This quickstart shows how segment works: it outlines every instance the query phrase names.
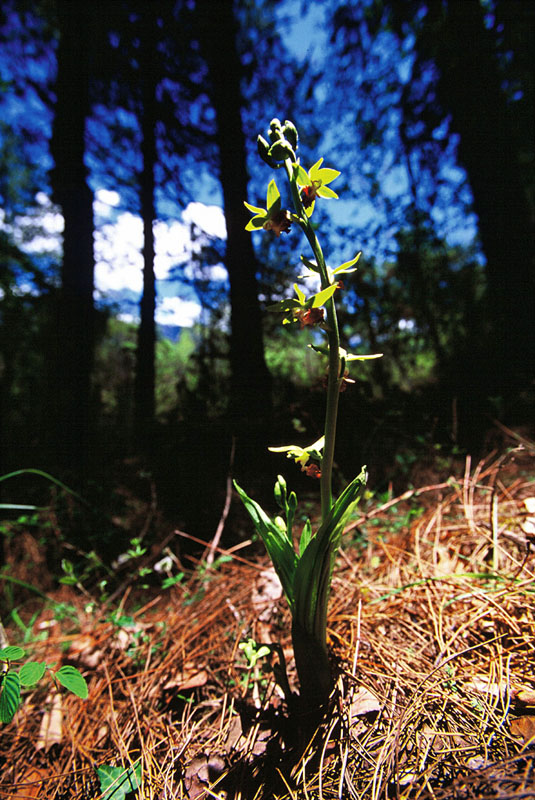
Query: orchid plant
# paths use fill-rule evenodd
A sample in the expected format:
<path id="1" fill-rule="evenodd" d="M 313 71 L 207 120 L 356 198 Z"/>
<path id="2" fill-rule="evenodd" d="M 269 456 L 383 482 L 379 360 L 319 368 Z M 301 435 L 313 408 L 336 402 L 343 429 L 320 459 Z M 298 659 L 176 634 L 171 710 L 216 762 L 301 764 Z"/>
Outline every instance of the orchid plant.
<path id="1" fill-rule="evenodd" d="M 301 262 L 309 272 L 319 276 L 320 290 L 309 297 L 298 284 L 294 284 L 295 296 L 282 299 L 268 309 L 283 314 L 282 323 L 314 328 L 323 332 L 326 341 L 322 345 L 310 344 L 319 356 L 327 358 L 327 375 L 324 432 L 320 439 L 307 446 L 290 445 L 270 448 L 273 452 L 284 453 L 296 462 L 307 475 L 320 481 L 321 522 L 314 532 L 310 520 L 306 520 L 298 536 L 296 529 L 297 498 L 295 492 L 288 490 L 285 479 L 279 474 L 275 483 L 274 496 L 281 513 L 272 518 L 236 484 L 236 489 L 266 547 L 282 585 L 292 615 L 292 641 L 300 689 L 300 707 L 315 717 L 327 707 L 333 684 L 327 645 L 327 609 L 334 564 L 345 526 L 366 483 L 366 468 L 334 499 L 332 488 L 332 479 L 339 395 L 345 384 L 350 381 L 347 365 L 351 362 L 377 358 L 383 354 L 365 355 L 349 354 L 341 345 L 335 299 L 341 287 L 341 277 L 354 272 L 360 255 L 333 269 L 328 266 L 311 219 L 318 199 L 337 199 L 337 195 L 329 186 L 340 174 L 336 169 L 324 167 L 322 157 L 307 171 L 296 154 L 298 147 L 298 132 L 293 122 L 274 119 L 270 123 L 268 140 L 259 135 L 257 141 L 259 155 L 271 168 L 282 171 L 287 181 L 293 210 L 283 208 L 281 194 L 274 178 L 268 184 L 265 208 L 244 204 L 254 214 L 245 227 L 248 231 L 264 230 L 279 235 L 290 232 L 293 223 L 301 229 L 312 251 L 312 259 L 301 254 Z"/>

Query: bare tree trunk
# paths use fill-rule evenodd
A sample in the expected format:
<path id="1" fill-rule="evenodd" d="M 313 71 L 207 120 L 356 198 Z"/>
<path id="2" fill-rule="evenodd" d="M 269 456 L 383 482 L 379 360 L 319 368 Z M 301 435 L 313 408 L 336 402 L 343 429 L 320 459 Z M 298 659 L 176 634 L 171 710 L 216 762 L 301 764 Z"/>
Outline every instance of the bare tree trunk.
<path id="1" fill-rule="evenodd" d="M 90 109 L 89 88 L 90 71 L 89 60 L 90 12 L 87 4 L 56 0 L 60 33 L 56 87 L 57 98 L 51 148 L 55 163 L 51 176 L 55 201 L 61 206 L 64 219 L 63 252 L 59 305 L 55 381 L 58 427 L 53 445 L 59 465 L 76 479 L 83 480 L 88 463 L 91 438 L 90 426 L 91 375 L 93 363 L 94 331 L 93 281 L 94 269 L 93 240 L 93 195 L 87 183 L 87 171 L 84 163 L 85 141 L 85 121 Z"/>
<path id="2" fill-rule="evenodd" d="M 241 117 L 242 98 L 240 84 L 242 70 L 236 47 L 236 27 L 232 0 L 206 0 L 200 5 L 203 15 L 199 21 L 199 31 L 204 55 L 209 65 L 213 102 L 217 116 L 217 140 L 220 158 L 220 174 L 223 191 L 225 216 L 227 229 L 227 246 L 225 262 L 228 271 L 230 284 L 231 322 L 230 356 L 231 374 L 231 407 L 234 418 L 241 423 L 245 420 L 266 421 L 271 409 L 271 379 L 264 358 L 262 324 L 256 276 L 256 261 L 250 233 L 243 230 L 248 219 L 242 202 L 247 198 L 248 178 L 246 164 L 246 149 Z"/>
<path id="3" fill-rule="evenodd" d="M 438 90 L 441 103 L 452 115 L 452 126 L 460 135 L 459 156 L 467 171 L 473 194 L 475 210 L 478 216 L 480 237 L 487 262 L 486 270 L 489 308 L 493 330 L 490 366 L 500 385 L 493 388 L 512 389 L 531 381 L 535 359 L 535 295 L 533 246 L 534 230 L 523 181 L 510 108 L 502 88 L 492 33 L 485 27 L 483 6 L 478 0 L 449 0 L 446 14 L 436 40 L 436 59 L 440 72 Z M 436 12 L 440 11 L 436 3 L 430 7 Z"/>
<path id="4" fill-rule="evenodd" d="M 140 195 L 144 234 L 143 255 L 143 292 L 140 304 L 140 323 L 138 331 L 135 388 L 135 427 L 134 436 L 144 450 L 150 447 L 155 417 L 155 355 L 156 333 L 155 318 L 156 292 L 154 268 L 155 249 L 153 227 L 156 215 L 154 202 L 155 192 L 154 170 L 157 157 L 156 146 L 156 117 L 155 78 L 150 56 L 150 48 L 153 37 L 149 35 L 153 28 L 153 23 L 150 18 L 147 22 L 147 37 L 141 45 L 141 57 L 142 105 L 141 114 L 143 170 L 140 179 Z"/>

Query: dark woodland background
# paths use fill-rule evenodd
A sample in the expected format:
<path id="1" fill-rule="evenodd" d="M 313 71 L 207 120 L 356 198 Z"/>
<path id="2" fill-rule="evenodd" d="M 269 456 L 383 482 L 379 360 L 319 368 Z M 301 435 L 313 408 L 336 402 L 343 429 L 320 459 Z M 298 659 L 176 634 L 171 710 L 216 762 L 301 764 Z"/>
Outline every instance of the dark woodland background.
<path id="1" fill-rule="evenodd" d="M 63 508 L 73 541 L 119 552 L 125 545 L 114 528 L 103 523 L 119 507 L 125 482 L 143 496 L 152 491 L 165 518 L 200 538 L 211 538 L 222 510 L 234 441 L 233 473 L 254 494 L 270 488 L 278 471 L 305 491 L 315 488 L 293 465 L 266 451 L 268 444 L 309 443 L 321 435 L 323 364 L 305 346 L 309 338 L 264 309 L 290 290 L 299 273 L 299 256 L 307 248 L 296 230 L 278 240 L 270 233 L 248 234 L 244 199 L 261 206 L 272 171 L 256 157 L 256 139 L 274 116 L 295 121 L 300 132 L 300 161 L 308 167 L 320 157 L 343 173 L 333 187 L 342 200 L 319 201 L 315 212 L 324 249 L 333 268 L 363 250 L 358 272 L 346 281 L 340 313 L 344 340 L 354 353 L 384 352 L 384 358 L 351 369 L 355 383 L 342 395 L 337 464 L 340 484 L 368 464 L 372 491 L 420 479 L 431 464 L 494 446 L 495 421 L 526 432 L 532 422 L 535 334 L 533 251 L 535 210 L 534 99 L 535 6 L 528 0 L 363 0 L 302 3 L 296 0 L 95 0 L 5 0 L 0 11 L 0 381 L 0 475 L 27 468 L 45 470 L 81 494 L 91 507 Z M 160 286 L 155 277 L 155 223 L 177 220 L 191 201 L 222 204 L 226 223 L 226 241 L 191 224 L 192 256 L 171 269 L 178 295 L 197 301 L 203 312 L 193 326 L 167 331 L 154 318 Z M 101 189 L 118 192 L 121 210 L 143 219 L 143 296 L 94 293 L 94 235 L 105 222 L 95 212 L 95 193 Z M 52 485 L 33 474 L 0 483 L 2 503 L 47 503 Z M 46 231 L 43 197 L 64 220 L 63 233 Z M 139 303 L 136 321 L 124 321 L 125 301 Z M 216 278 L 213 266 L 223 264 L 229 279 Z"/>

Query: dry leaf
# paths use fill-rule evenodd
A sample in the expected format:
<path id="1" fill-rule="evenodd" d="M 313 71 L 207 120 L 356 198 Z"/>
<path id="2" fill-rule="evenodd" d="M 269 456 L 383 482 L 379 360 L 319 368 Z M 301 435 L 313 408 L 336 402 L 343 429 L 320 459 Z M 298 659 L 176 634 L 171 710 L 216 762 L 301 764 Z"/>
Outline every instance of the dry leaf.
<path id="1" fill-rule="evenodd" d="M 521 527 L 523 531 L 529 539 L 535 538 L 535 516 L 530 516 L 521 522 Z M 529 515 L 535 515 L 535 497 L 529 497 L 524 499 L 524 504 Z"/>
<path id="2" fill-rule="evenodd" d="M 274 569 L 271 567 L 262 571 L 255 582 L 252 593 L 252 605 L 256 615 L 260 621 L 268 622 L 276 608 L 277 602 L 282 595 L 282 586 L 279 578 Z"/>
<path id="3" fill-rule="evenodd" d="M 38 798 L 42 796 L 43 786 L 44 781 L 48 776 L 48 772 L 44 769 L 29 767 L 17 781 L 17 790 L 14 794 L 10 794 L 10 800 L 29 800 L 32 798 Z"/>
<path id="4" fill-rule="evenodd" d="M 208 673 L 203 669 L 199 670 L 193 663 L 185 663 L 183 672 L 179 672 L 175 677 L 167 681 L 163 688 L 165 690 L 174 689 L 184 691 L 199 687 L 205 685 L 208 680 Z"/>
<path id="5" fill-rule="evenodd" d="M 75 661 L 89 669 L 94 670 L 102 662 L 104 657 L 102 651 L 97 646 L 95 638 L 89 634 L 83 634 L 74 639 L 69 648 L 69 655 L 70 659 Z"/>
<path id="6" fill-rule="evenodd" d="M 198 800 L 207 796 L 206 787 L 220 776 L 225 767 L 225 763 L 222 758 L 215 756 L 209 758 L 205 756 L 201 756 L 193 759 L 188 766 L 185 773 L 184 782 L 189 800 Z"/>
<path id="7" fill-rule="evenodd" d="M 354 722 L 357 717 L 372 713 L 378 713 L 381 709 L 381 705 L 377 697 L 369 690 L 365 687 L 362 686 L 357 689 L 352 698 L 350 704 L 350 725 Z"/>
<path id="8" fill-rule="evenodd" d="M 37 750 L 43 749 L 47 750 L 54 744 L 61 742 L 62 736 L 62 699 L 59 693 L 49 694 L 45 702 L 45 712 L 42 719 L 39 734 L 35 746 Z"/>
<path id="9" fill-rule="evenodd" d="M 523 686 L 515 687 L 512 693 L 514 700 L 525 705 L 535 706 L 535 688 Z"/>
<path id="10" fill-rule="evenodd" d="M 510 733 L 516 738 L 522 739 L 524 746 L 535 743 L 535 716 L 524 716 L 510 720 Z"/>
<path id="11" fill-rule="evenodd" d="M 505 683 L 500 684 L 495 682 L 489 682 L 488 676 L 475 676 L 472 680 L 467 683 L 466 688 L 481 694 L 486 694 L 496 698 L 506 694 L 508 687 Z"/>

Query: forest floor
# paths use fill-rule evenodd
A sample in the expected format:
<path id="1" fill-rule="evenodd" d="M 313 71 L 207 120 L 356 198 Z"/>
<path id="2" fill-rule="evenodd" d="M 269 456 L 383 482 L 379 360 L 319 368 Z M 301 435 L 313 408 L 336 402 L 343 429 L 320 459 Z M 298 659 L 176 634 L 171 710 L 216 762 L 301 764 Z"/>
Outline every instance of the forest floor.
<path id="1" fill-rule="evenodd" d="M 6 625 L 10 643 L 26 647 L 34 659 L 73 664 L 82 671 L 90 687 L 87 701 L 49 687 L 26 691 L 14 721 L 0 730 L 0 798 L 94 798 L 119 799 L 282 798 L 370 798 L 535 798 L 535 448 L 526 442 L 474 464 L 468 457 L 460 474 L 366 507 L 347 530 L 334 575 L 329 617 L 329 634 L 336 684 L 332 708 L 309 748 L 296 755 L 288 744 L 288 724 L 283 700 L 265 660 L 250 669 L 240 644 L 247 640 L 281 643 L 293 678 L 289 614 L 267 558 L 250 557 L 247 547 L 218 550 L 211 566 L 204 557 L 196 569 L 164 590 L 141 595 L 134 582 L 124 586 L 114 603 L 91 604 L 72 586 L 49 591 L 55 603 L 44 603 L 33 617 L 25 645 L 19 627 Z"/>

